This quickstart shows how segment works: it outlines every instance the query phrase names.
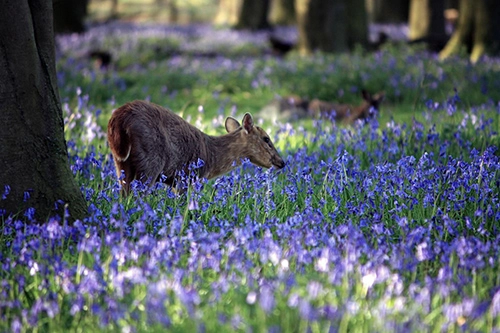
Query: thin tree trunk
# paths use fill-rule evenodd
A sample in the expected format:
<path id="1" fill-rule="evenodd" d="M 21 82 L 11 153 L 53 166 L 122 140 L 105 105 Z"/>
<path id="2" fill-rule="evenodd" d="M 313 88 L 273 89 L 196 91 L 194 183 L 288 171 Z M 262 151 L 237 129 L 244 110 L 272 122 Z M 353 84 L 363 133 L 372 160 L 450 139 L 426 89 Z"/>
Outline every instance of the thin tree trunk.
<path id="1" fill-rule="evenodd" d="M 169 0 L 166 5 L 168 9 L 169 13 L 168 23 L 178 23 L 179 21 L 179 9 L 175 0 Z"/>
<path id="2" fill-rule="evenodd" d="M 117 19 L 119 17 L 118 6 L 118 0 L 112 0 L 111 12 L 110 19 Z"/>
<path id="3" fill-rule="evenodd" d="M 86 213 L 86 204 L 70 170 L 63 130 L 64 128 L 56 78 L 52 5 L 51 1 L 35 0 L 5 0 L 0 11 L 0 76 L 2 80 L 0 87 L 0 121 L 2 128 L 0 135 L 2 146 L 0 150 L 0 194 L 10 185 L 10 194 L 0 198 L 0 209 L 6 214 L 24 213 L 27 208 L 35 208 L 35 216 L 39 222 L 43 222 L 48 216 L 64 213 L 64 206 L 60 204 L 55 208 L 56 201 L 60 200 L 68 205 L 69 212 L 74 219 L 82 218 Z"/>

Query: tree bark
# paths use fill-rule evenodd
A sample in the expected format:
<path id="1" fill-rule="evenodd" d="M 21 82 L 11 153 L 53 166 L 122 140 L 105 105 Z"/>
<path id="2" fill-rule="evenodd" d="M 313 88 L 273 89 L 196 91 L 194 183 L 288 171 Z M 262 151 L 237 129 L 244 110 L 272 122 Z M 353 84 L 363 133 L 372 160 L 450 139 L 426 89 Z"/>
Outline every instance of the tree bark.
<path id="1" fill-rule="evenodd" d="M 464 48 L 470 51 L 470 60 L 474 63 L 483 55 L 487 53 L 493 54 L 499 52 L 500 42 L 500 3 L 496 0 L 460 0 L 458 26 L 446 46 L 439 54 L 440 59 L 445 59 L 452 55 L 459 53 Z"/>
<path id="2" fill-rule="evenodd" d="M 219 4 L 217 14 L 214 20 L 214 24 L 224 26 L 230 26 L 232 27 L 236 25 L 238 21 L 238 16 L 241 10 L 242 4 L 242 0 L 219 0 Z"/>
<path id="3" fill-rule="evenodd" d="M 111 0 L 111 6 L 110 15 L 109 19 L 112 20 L 116 19 L 119 17 L 119 13 L 118 0 Z"/>
<path id="4" fill-rule="evenodd" d="M 347 38 L 348 46 L 351 50 L 357 45 L 364 47 L 368 44 L 368 20 L 365 3 L 365 0 L 346 0 L 347 10 L 348 22 L 347 29 Z"/>
<path id="5" fill-rule="evenodd" d="M 374 22 L 381 23 L 399 23 L 408 22 L 409 4 L 409 0 L 367 0 L 367 7 L 369 8 L 369 12 L 370 20 Z"/>
<path id="6" fill-rule="evenodd" d="M 296 23 L 296 16 L 295 9 L 294 0 L 271 0 L 271 7 L 269 17 L 271 24 L 280 25 L 292 25 Z"/>
<path id="7" fill-rule="evenodd" d="M 329 0 L 296 0 L 295 4 L 296 8 L 299 34 L 298 49 L 301 54 L 307 54 L 316 50 L 320 50 L 326 52 L 345 52 L 353 49 L 356 44 L 365 46 L 367 42 L 367 21 L 364 0 L 337 0 L 333 1 Z"/>
<path id="8" fill-rule="evenodd" d="M 259 30 L 271 28 L 268 19 L 270 0 L 243 0 L 241 8 L 235 28 L 240 29 Z"/>
<path id="9" fill-rule="evenodd" d="M 2 80 L 0 87 L 0 122 L 2 126 L 0 133 L 0 194 L 10 185 L 10 193 L 0 198 L 0 210 L 6 216 L 10 214 L 24 213 L 27 208 L 35 208 L 35 217 L 38 222 L 43 222 L 47 217 L 64 213 L 64 207 L 60 204 L 55 208 L 56 201 L 60 200 L 67 204 L 72 219 L 81 219 L 87 212 L 85 200 L 79 190 L 69 166 L 66 143 L 64 138 L 62 113 L 56 79 L 52 2 L 45 0 L 5 0 L 0 11 L 0 76 Z"/>
<path id="10" fill-rule="evenodd" d="M 411 41 L 417 41 L 421 40 L 427 42 L 430 49 L 438 51 L 442 49 L 448 38 L 445 31 L 445 21 L 444 16 L 445 0 L 411 0 L 409 19 L 409 34 L 408 39 Z"/>

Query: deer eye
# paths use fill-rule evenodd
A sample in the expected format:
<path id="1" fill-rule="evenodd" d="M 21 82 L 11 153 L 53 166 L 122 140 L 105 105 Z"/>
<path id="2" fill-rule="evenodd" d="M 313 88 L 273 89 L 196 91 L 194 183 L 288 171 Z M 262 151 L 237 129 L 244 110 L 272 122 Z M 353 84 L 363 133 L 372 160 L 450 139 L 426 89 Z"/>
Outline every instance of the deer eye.
<path id="1" fill-rule="evenodd" d="M 263 137 L 264 142 L 268 144 L 270 144 L 271 141 L 270 140 L 268 137 Z"/>

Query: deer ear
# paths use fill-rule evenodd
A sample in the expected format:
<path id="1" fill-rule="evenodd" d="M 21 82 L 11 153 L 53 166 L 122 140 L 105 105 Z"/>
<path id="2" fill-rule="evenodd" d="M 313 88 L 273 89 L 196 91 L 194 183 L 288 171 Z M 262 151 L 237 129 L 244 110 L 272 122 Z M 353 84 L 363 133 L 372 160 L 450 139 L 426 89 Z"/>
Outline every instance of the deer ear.
<path id="1" fill-rule="evenodd" d="M 243 118 L 242 123 L 243 128 L 244 128 L 247 133 L 251 132 L 254 126 L 253 118 L 252 117 L 250 113 L 246 113 Z"/>
<path id="2" fill-rule="evenodd" d="M 231 117 L 227 117 L 225 123 L 225 127 L 228 133 L 232 132 L 236 130 L 241 126 L 240 124 L 235 118 Z"/>

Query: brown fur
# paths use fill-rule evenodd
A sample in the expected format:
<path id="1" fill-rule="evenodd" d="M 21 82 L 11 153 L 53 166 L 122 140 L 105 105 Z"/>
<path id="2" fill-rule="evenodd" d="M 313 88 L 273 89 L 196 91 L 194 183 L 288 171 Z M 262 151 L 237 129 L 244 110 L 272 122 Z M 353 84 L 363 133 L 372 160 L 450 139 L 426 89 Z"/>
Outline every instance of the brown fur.
<path id="1" fill-rule="evenodd" d="M 368 92 L 363 89 L 362 94 L 364 100 L 360 106 L 354 106 L 346 104 L 340 104 L 325 102 L 317 99 L 313 99 L 308 106 L 309 111 L 312 115 L 332 119 L 338 122 L 343 121 L 348 123 L 352 123 L 359 119 L 366 119 L 371 117 L 370 110 L 372 107 L 377 110 L 379 110 L 379 105 L 384 97 L 384 92 L 371 96 Z"/>
<path id="2" fill-rule="evenodd" d="M 114 111 L 108 125 L 108 140 L 114 159 L 118 178 L 124 170 L 125 178 L 121 181 L 124 194 L 128 194 L 130 190 L 130 183 L 135 179 L 139 179 L 153 183 L 159 181 L 162 174 L 167 177 L 165 182 L 170 185 L 174 185 L 177 172 L 181 170 L 187 171 L 190 164 L 195 163 L 200 159 L 204 161 L 204 166 L 197 170 L 199 177 L 210 179 L 216 177 L 229 171 L 241 163 L 242 158 L 247 158 L 253 163 L 259 166 L 268 168 L 274 165 L 278 168 L 283 168 L 285 163 L 278 153 L 266 132 L 259 127 L 254 126 L 252 116 L 246 113 L 241 124 L 235 119 L 229 116 L 226 120 L 226 128 L 228 134 L 220 136 L 209 136 L 193 126 L 171 111 L 155 104 L 143 101 L 133 101 L 122 106 Z"/>

